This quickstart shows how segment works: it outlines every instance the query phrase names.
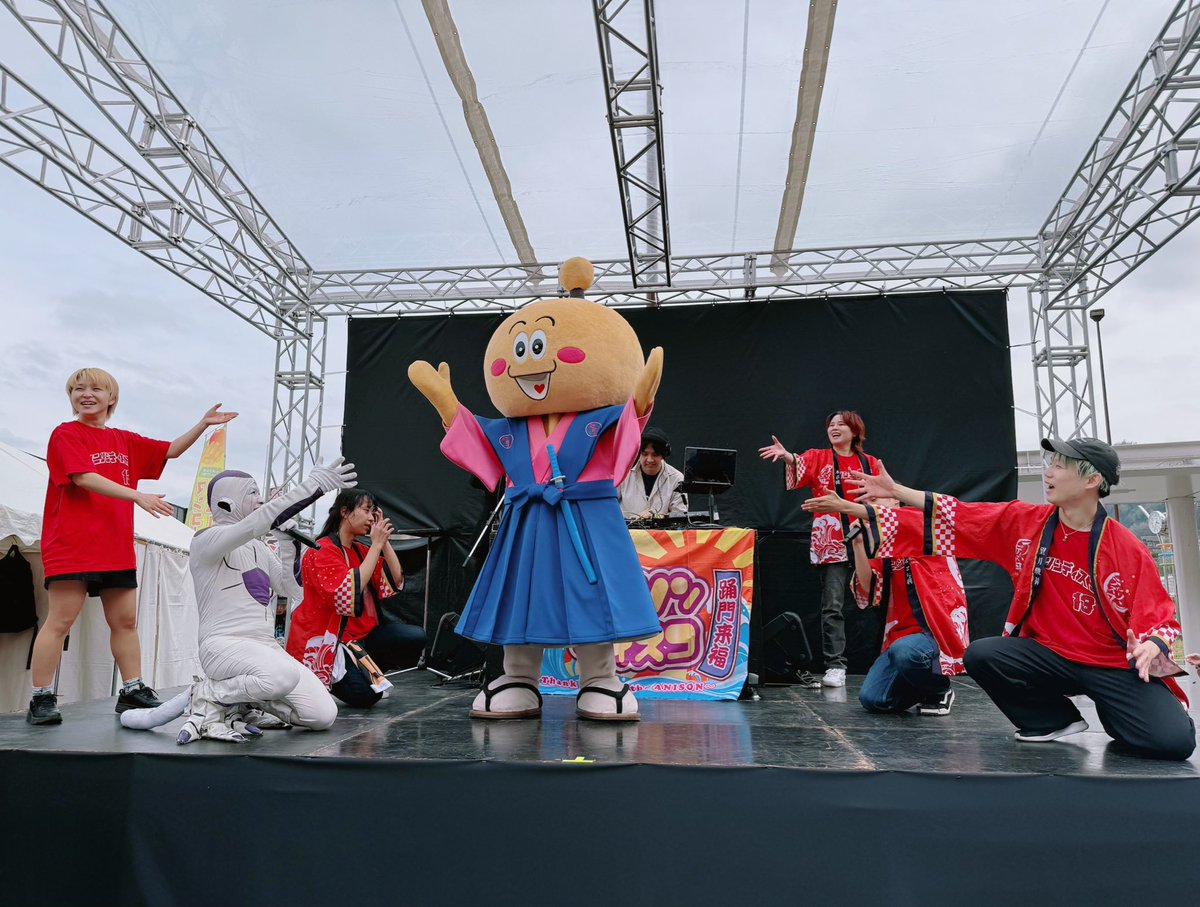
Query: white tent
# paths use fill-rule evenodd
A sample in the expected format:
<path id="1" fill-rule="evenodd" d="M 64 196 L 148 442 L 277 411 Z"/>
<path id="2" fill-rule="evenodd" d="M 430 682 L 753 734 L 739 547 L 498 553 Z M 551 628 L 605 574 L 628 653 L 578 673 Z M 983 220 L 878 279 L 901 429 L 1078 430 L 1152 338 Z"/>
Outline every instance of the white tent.
<path id="1" fill-rule="evenodd" d="M 172 518 L 155 518 L 135 507 L 135 541 L 138 582 L 138 629 L 141 642 L 143 678 L 154 688 L 181 685 L 198 672 L 196 602 L 187 563 L 192 530 Z M 45 619 L 47 607 L 40 552 L 42 512 L 47 482 L 47 467 L 43 460 L 0 443 L 0 556 L 15 543 L 32 566 L 39 622 Z M 68 650 L 63 656 L 58 687 L 60 702 L 108 696 L 113 688 L 114 664 L 108 645 L 108 631 L 98 599 L 90 599 L 71 633 Z M 30 675 L 26 668 L 33 630 L 17 634 L 0 634 L 0 712 L 19 710 L 27 705 L 31 690 Z"/>

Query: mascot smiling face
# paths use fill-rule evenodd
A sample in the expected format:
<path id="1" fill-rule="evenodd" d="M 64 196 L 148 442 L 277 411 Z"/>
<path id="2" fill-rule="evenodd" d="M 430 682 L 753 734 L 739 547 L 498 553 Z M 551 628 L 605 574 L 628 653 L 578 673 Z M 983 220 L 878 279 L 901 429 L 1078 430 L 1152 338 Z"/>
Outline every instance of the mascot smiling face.
<path id="1" fill-rule="evenodd" d="M 584 411 L 623 403 L 630 397 L 644 365 L 641 346 L 631 326 L 614 309 L 579 298 L 569 297 L 534 301 L 506 318 L 491 337 L 484 358 L 484 377 L 490 399 L 501 414 L 510 418 Z M 560 281 L 567 291 L 577 296 L 591 284 L 592 266 L 583 259 L 571 259 L 561 268 Z"/>

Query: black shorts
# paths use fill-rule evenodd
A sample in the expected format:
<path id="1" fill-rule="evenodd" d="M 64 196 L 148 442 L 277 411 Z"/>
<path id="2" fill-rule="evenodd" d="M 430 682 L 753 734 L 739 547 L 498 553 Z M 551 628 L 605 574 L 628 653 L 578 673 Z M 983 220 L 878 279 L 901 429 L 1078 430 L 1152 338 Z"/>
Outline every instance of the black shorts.
<path id="1" fill-rule="evenodd" d="M 44 581 L 44 586 L 47 590 L 51 583 L 57 581 L 79 581 L 85 583 L 87 595 L 93 597 L 98 596 L 101 590 L 108 589 L 137 589 L 136 569 L 129 570 L 82 572 L 63 574 L 46 577 Z"/>

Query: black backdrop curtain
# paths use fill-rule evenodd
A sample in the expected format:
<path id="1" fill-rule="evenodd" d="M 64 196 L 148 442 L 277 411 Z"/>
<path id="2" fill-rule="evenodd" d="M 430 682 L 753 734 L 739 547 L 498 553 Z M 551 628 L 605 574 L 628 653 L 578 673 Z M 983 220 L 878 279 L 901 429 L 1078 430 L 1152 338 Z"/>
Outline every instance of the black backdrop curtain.
<path id="1" fill-rule="evenodd" d="M 755 627 L 786 610 L 799 612 L 815 652 L 820 650 L 818 583 L 807 556 L 809 519 L 800 507 L 808 492 L 785 493 L 781 466 L 760 462 L 756 451 L 775 435 L 794 451 L 825 445 L 823 417 L 833 409 L 857 409 L 867 424 L 866 449 L 907 485 L 949 492 L 968 500 L 1003 500 L 1016 497 L 1015 440 L 1005 293 L 978 291 L 623 310 L 645 349 L 664 347 L 664 376 L 650 424 L 664 430 L 675 448 L 670 460 L 681 469 L 684 446 L 737 449 L 737 484 L 718 500 L 722 523 L 752 527 L 760 532 L 755 595 Z M 437 451 L 443 433 L 436 413 L 407 380 L 406 367 L 415 359 L 449 363 L 455 393 L 477 415 L 496 416 L 483 385 L 483 349 L 502 317 L 492 315 L 350 319 L 343 451 L 358 467 L 360 482 L 377 493 L 399 530 L 435 534 L 430 585 L 432 616 L 462 607 L 478 567 L 478 557 L 464 570 L 462 561 L 496 500 Z M 1003 571 L 989 565 L 963 563 L 974 637 L 999 633 L 1011 588 Z M 850 670 L 863 672 L 877 653 L 881 628 L 877 614 L 847 613 Z"/>

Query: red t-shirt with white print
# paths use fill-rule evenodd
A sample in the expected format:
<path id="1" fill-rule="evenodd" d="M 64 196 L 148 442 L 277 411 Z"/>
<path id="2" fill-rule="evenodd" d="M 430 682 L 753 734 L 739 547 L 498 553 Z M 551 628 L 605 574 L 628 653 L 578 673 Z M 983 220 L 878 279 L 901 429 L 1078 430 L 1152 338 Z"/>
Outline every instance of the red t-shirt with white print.
<path id="1" fill-rule="evenodd" d="M 1087 530 L 1068 531 L 1067 541 L 1063 541 L 1063 528 L 1061 523 L 1055 530 L 1044 568 L 1040 588 L 1020 632 L 1021 636 L 1033 639 L 1070 661 L 1082 664 L 1118 668 L 1128 668 L 1125 647 L 1117 638 L 1101 612 L 1089 574 L 1088 563 L 1089 534 Z"/>
<path id="2" fill-rule="evenodd" d="M 157 479 L 164 469 L 169 442 L 150 439 L 121 429 L 92 427 L 78 421 L 61 423 L 51 434 L 47 451 L 49 479 L 43 514 L 41 549 L 45 577 L 72 573 L 127 570 L 136 568 L 133 534 L 133 502 L 89 492 L 71 482 L 72 474 L 95 473 L 125 487 L 136 488 L 140 479 Z"/>

